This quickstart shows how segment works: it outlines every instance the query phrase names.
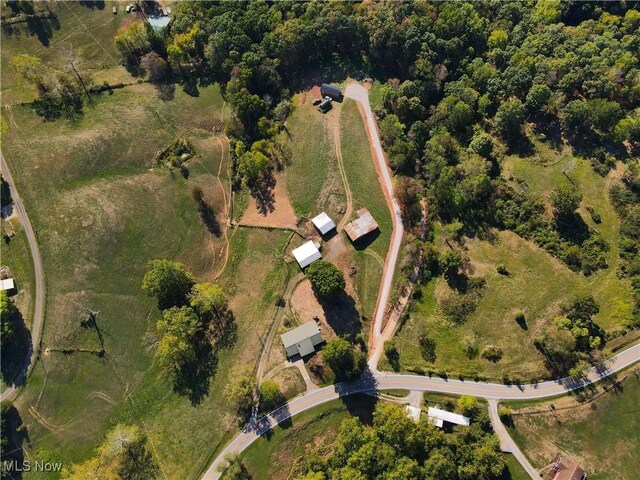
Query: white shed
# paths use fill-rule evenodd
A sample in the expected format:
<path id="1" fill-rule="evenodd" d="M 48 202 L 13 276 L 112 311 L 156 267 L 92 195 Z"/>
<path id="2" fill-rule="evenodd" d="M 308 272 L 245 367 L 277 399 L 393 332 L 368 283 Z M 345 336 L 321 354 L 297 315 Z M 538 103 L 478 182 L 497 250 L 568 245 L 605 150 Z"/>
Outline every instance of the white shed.
<path id="1" fill-rule="evenodd" d="M 412 419 L 415 423 L 419 423 L 421 413 L 421 409 L 420 408 L 409 405 L 408 404 L 405 408 L 408 418 Z"/>
<path id="2" fill-rule="evenodd" d="M 336 226 L 332 219 L 324 212 L 323 212 L 318 215 L 312 219 L 312 222 L 319 232 L 323 235 L 336 228 Z"/>
<path id="3" fill-rule="evenodd" d="M 12 278 L 7 278 L 9 279 L 4 279 L 0 280 L 0 290 L 5 291 L 12 290 L 15 288 L 14 279 Z"/>
<path id="4" fill-rule="evenodd" d="M 296 260 L 299 264 L 301 268 L 305 268 L 314 261 L 322 258 L 321 254 L 317 245 L 312 241 L 308 241 L 299 247 L 293 250 L 292 253 Z"/>
<path id="5" fill-rule="evenodd" d="M 445 422 L 452 423 L 452 424 L 470 426 L 470 418 L 457 414 L 433 407 L 429 407 L 428 412 L 428 417 L 430 422 L 436 426 L 441 428 Z"/>
<path id="6" fill-rule="evenodd" d="M 316 346 L 324 341 L 321 335 L 318 325 L 313 321 L 309 321 L 281 335 L 282 342 L 288 357 L 294 356 L 297 354 L 303 357 L 314 352 Z"/>

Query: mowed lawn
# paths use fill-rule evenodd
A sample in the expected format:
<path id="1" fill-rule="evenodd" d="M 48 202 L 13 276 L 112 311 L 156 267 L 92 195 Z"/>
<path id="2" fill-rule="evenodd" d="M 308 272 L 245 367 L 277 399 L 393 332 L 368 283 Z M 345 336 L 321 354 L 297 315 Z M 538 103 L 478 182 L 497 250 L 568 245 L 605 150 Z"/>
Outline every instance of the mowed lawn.
<path id="1" fill-rule="evenodd" d="M 177 396 L 153 365 L 154 326 L 160 314 L 153 301 L 142 293 L 140 284 L 148 259 L 167 258 L 183 261 L 200 281 L 211 281 L 224 265 L 224 238 L 205 230 L 189 190 L 196 185 L 202 187 L 221 224 L 224 205 L 216 178 L 226 144 L 208 129 L 212 122 L 221 120 L 223 101 L 216 85 L 200 89 L 198 97 L 186 95 L 178 85 L 173 101 L 161 101 L 154 87 L 141 83 L 95 97 L 92 105 L 85 105 L 83 117 L 75 123 L 63 121 L 45 123 L 25 104 L 4 110 L 3 152 L 9 162 L 39 240 L 46 275 L 47 291 L 42 361 L 38 362 L 17 404 L 32 441 L 26 451 L 27 458 L 63 461 L 66 465 L 87 459 L 116 422 L 137 423 L 146 431 L 165 478 L 178 479 L 197 478 L 218 445 L 222 445 L 237 428 L 229 405 L 220 396 L 233 365 L 256 362 L 260 344 L 257 334 L 263 336 L 290 271 L 281 258 L 288 233 L 240 230 L 230 234 L 229 262 L 219 280 L 225 288 L 238 325 L 238 341 L 232 350 L 220 352 L 216 373 L 201 404 L 193 406 L 187 398 Z M 152 165 L 155 154 L 178 136 L 189 137 L 198 155 L 187 163 L 188 175 Z M 102 347 L 94 329 L 81 327 L 89 309 L 96 312 L 106 351 L 104 358 L 90 352 Z M 35 51 L 29 38 L 22 46 L 15 42 L 8 57 L 26 51 L 46 56 L 55 54 L 45 48 Z M 21 261 L 20 237 L 4 252 L 13 266 Z M 83 38 L 82 31 L 69 27 L 68 42 L 75 46 L 73 38 Z M 106 60 L 102 70 L 91 71 L 95 79 L 111 73 Z M 61 15 L 61 31 L 76 17 Z M 228 189 L 225 160 L 219 175 Z M 70 2 L 71 9 L 86 13 L 92 10 Z M 47 474 L 30 472 L 24 478 L 48 478 Z M 96 8 L 94 20 L 99 24 L 105 11 Z"/>
<path id="2" fill-rule="evenodd" d="M 543 402 L 527 406 L 520 414 L 513 414 L 514 427 L 509 428 L 511 435 L 535 467 L 541 468 L 551 463 L 557 454 L 573 458 L 585 469 L 590 479 L 604 480 L 611 479 L 630 480 L 640 478 L 640 464 L 637 459 L 640 454 L 640 422 L 638 418 L 638 399 L 640 395 L 640 381 L 637 371 L 629 373 L 618 389 L 613 388 L 597 399 L 589 403 L 579 404 L 574 399 L 566 399 Z M 515 413 L 519 413 L 517 403 L 513 402 L 509 405 Z M 555 405 L 555 416 L 550 409 L 551 403 Z"/>
<path id="3" fill-rule="evenodd" d="M 594 173 L 586 161 L 559 157 L 556 163 L 549 166 L 536 165 L 530 160 L 509 157 L 507 164 L 511 176 L 526 181 L 531 193 L 543 198 L 560 183 L 568 181 L 561 171 L 570 162 L 570 175 L 583 193 L 583 202 L 580 212 L 585 221 L 608 241 L 612 250 L 607 254 L 608 268 L 587 277 L 568 269 L 563 263 L 532 243 L 511 232 L 494 232 L 493 240 L 465 239 L 465 249 L 471 261 L 473 276 L 485 278 L 486 286 L 476 309 L 463 325 L 453 326 L 440 313 L 437 300 L 447 288 L 442 277 L 432 281 L 422 289 L 412 308 L 410 318 L 398 335 L 401 369 L 413 371 L 446 370 L 450 375 L 481 376 L 500 381 L 505 374 L 525 382 L 542 378 L 547 375 L 542 356 L 533 345 L 534 340 L 560 313 L 560 307 L 578 295 L 593 295 L 600 307 L 600 311 L 593 319 L 608 332 L 614 333 L 629 321 L 632 309 L 631 292 L 628 284 L 617 276 L 617 234 L 619 221 L 613 210 L 607 193 L 609 180 Z M 469 359 L 462 350 L 463 343 L 475 342 L 479 352 L 487 345 L 494 345 L 504 350 L 503 358 L 494 364 L 477 356 Z M 436 362 L 427 362 L 422 358 L 417 336 L 424 330 L 435 343 Z M 586 206 L 593 206 L 602 217 L 602 223 L 594 224 L 586 210 Z M 514 319 L 521 310 L 525 315 L 526 324 L 523 329 Z M 504 264 L 509 272 L 508 276 L 497 274 L 497 264 Z M 623 338 L 608 342 L 606 354 Z"/>
<path id="4" fill-rule="evenodd" d="M 293 101 L 294 109 L 287 121 L 288 134 L 284 138 L 291 151 L 291 160 L 285 169 L 285 177 L 290 200 L 297 215 L 310 218 L 325 210 L 337 222 L 341 216 L 337 210 L 341 205 L 344 209 L 345 201 L 344 188 L 339 176 L 333 134 L 329 129 L 329 122 L 338 122 L 339 111 L 331 111 L 323 116 L 311 102 L 311 95 L 302 93 L 294 96 Z M 304 95 L 304 104 L 301 102 Z"/>
<path id="5" fill-rule="evenodd" d="M 370 318 L 375 307 L 382 273 L 382 267 L 389 245 L 392 229 L 391 215 L 380 184 L 365 127 L 356 102 L 345 98 L 340 117 L 341 149 L 345 171 L 353 197 L 353 212 L 350 220 L 356 219 L 356 210 L 366 207 L 379 225 L 379 232 L 374 232 L 357 244 L 353 251 L 355 264 L 358 271 L 355 277 L 355 284 L 362 308 L 362 314 Z"/>

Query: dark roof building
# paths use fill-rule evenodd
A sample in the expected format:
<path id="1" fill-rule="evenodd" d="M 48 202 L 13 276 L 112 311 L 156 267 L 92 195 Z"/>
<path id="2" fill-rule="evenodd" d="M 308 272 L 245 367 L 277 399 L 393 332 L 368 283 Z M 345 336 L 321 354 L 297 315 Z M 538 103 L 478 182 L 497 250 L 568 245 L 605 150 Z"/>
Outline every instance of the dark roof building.
<path id="1" fill-rule="evenodd" d="M 367 208 L 363 208 L 355 212 L 358 218 L 345 226 L 344 229 L 351 240 L 353 242 L 378 229 L 378 225 Z"/>
<path id="2" fill-rule="evenodd" d="M 321 94 L 323 97 L 327 96 L 335 100 L 342 100 L 342 92 L 340 88 L 331 84 L 327 84 L 323 83 L 321 86 Z"/>

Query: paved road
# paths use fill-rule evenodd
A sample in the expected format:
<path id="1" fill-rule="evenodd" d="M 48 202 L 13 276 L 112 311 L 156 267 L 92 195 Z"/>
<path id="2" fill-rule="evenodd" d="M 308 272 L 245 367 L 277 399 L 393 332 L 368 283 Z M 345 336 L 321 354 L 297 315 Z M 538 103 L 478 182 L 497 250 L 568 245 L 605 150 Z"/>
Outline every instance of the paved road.
<path id="1" fill-rule="evenodd" d="M 376 168 L 385 197 L 392 214 L 393 229 L 389 248 L 385 262 L 375 310 L 369 364 L 370 368 L 375 371 L 379 359 L 383 350 L 383 344 L 385 339 L 382 335 L 383 320 L 386 312 L 396 266 L 404 232 L 400 208 L 397 200 L 394 195 L 391 173 L 386 162 L 375 120 L 369 103 L 368 90 L 360 84 L 352 83 L 346 87 L 345 96 L 354 100 L 358 103 L 363 114 Z"/>
<path id="2" fill-rule="evenodd" d="M 34 266 L 35 282 L 35 299 L 33 317 L 31 328 L 32 346 L 31 351 L 25 359 L 23 368 L 14 381 L 14 386 L 5 389 L 0 396 L 1 401 L 13 399 L 18 391 L 15 385 L 22 385 L 34 363 L 39 351 L 42 328 L 44 321 L 44 302 L 45 292 L 44 273 L 42 265 L 42 260 L 35 234 L 25 208 L 18 193 L 9 168 L 4 157 L 0 151 L 0 164 L 2 173 L 10 188 L 14 207 L 26 234 Z"/>
<path id="3" fill-rule="evenodd" d="M 500 447 L 501 451 L 511 453 L 521 465 L 530 477 L 534 480 L 542 480 L 542 478 L 537 471 L 531 464 L 510 436 L 506 428 L 499 417 L 498 408 L 498 401 L 492 398 L 489 402 L 489 415 L 493 429 L 500 441 Z"/>
<path id="4" fill-rule="evenodd" d="M 472 395 L 490 400 L 510 399 L 515 400 L 524 400 L 541 399 L 566 393 L 602 379 L 637 362 L 640 358 L 640 343 L 618 354 L 607 361 L 602 366 L 592 368 L 583 382 L 577 382 L 570 378 L 544 382 L 539 384 L 514 386 L 469 381 L 451 380 L 418 376 L 375 373 L 350 385 L 340 384 L 323 388 L 299 397 L 250 425 L 233 440 L 217 457 L 204 476 L 204 480 L 217 480 L 221 475 L 218 469 L 225 464 L 226 455 L 241 453 L 259 437 L 279 423 L 297 414 L 332 400 L 351 394 L 379 390 L 400 389 Z"/>

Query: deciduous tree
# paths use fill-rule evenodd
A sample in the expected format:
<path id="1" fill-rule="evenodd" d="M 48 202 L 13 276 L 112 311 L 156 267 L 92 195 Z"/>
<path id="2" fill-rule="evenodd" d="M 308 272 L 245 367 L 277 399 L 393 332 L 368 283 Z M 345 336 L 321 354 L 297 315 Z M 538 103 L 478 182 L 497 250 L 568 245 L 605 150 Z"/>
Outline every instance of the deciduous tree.
<path id="1" fill-rule="evenodd" d="M 306 270 L 306 274 L 310 281 L 313 289 L 317 296 L 321 298 L 326 299 L 336 295 L 344 290 L 346 284 L 343 272 L 329 262 L 322 260 L 318 260 L 309 265 Z"/>
<path id="2" fill-rule="evenodd" d="M 184 265 L 178 262 L 162 259 L 152 260 L 147 264 L 147 271 L 144 276 L 142 282 L 142 289 L 150 296 L 156 297 L 160 308 L 164 309 L 185 304 L 189 293 L 195 282 L 193 275 L 187 271 Z"/>

